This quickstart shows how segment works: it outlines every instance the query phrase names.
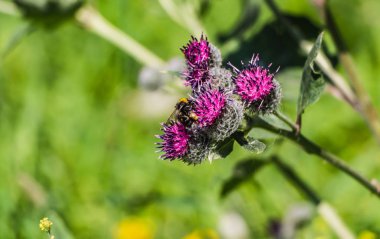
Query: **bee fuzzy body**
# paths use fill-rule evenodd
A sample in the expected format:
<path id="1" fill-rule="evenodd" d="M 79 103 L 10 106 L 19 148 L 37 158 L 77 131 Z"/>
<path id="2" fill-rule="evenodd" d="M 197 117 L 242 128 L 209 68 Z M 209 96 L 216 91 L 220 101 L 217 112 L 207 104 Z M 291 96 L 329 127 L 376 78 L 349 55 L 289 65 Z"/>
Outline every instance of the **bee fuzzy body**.
<path id="1" fill-rule="evenodd" d="M 186 98 L 181 98 L 176 105 L 174 111 L 169 118 L 168 121 L 176 122 L 177 121 L 181 122 L 184 125 L 188 127 L 198 120 L 198 116 L 192 111 L 193 106 L 193 102 Z"/>

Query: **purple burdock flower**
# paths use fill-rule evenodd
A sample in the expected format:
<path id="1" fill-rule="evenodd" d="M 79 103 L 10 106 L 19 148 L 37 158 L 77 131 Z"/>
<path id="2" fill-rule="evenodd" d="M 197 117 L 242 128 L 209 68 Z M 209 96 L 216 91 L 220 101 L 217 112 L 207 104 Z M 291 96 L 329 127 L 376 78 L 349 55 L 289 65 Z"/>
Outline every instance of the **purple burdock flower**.
<path id="1" fill-rule="evenodd" d="M 221 116 L 224 108 L 226 104 L 226 97 L 225 93 L 217 89 L 205 91 L 198 95 L 195 99 L 194 108 L 194 112 L 198 117 L 197 123 L 201 127 L 206 127 L 211 125 L 215 122 L 217 118 Z"/>
<path id="2" fill-rule="evenodd" d="M 209 74 L 208 69 L 194 68 L 195 69 L 190 69 L 186 72 L 184 73 L 185 77 L 185 85 L 188 86 L 192 86 L 190 87 L 194 90 L 199 90 L 200 88 L 204 83 L 209 81 Z"/>
<path id="3" fill-rule="evenodd" d="M 173 122 L 168 124 L 163 124 L 163 130 L 164 134 L 156 137 L 162 139 L 162 142 L 158 143 L 159 147 L 165 153 L 160 158 L 173 160 L 176 159 L 181 158 L 187 154 L 189 147 L 189 141 L 190 137 L 184 125 L 178 122 Z"/>
<path id="4" fill-rule="evenodd" d="M 198 39 L 192 36 L 192 38 L 187 45 L 181 48 L 181 50 L 184 54 L 188 65 L 193 68 L 200 68 L 204 69 L 207 68 L 211 57 L 211 49 L 209 45 L 209 43 L 206 38 L 202 35 L 199 41 L 198 40 Z"/>
<path id="5" fill-rule="evenodd" d="M 235 88 L 235 93 L 239 95 L 243 101 L 249 104 L 254 102 L 263 100 L 267 96 L 271 93 L 274 86 L 273 81 L 274 74 L 270 73 L 268 69 L 260 66 L 256 63 L 259 59 L 258 55 L 252 58 L 248 65 L 244 69 L 240 71 L 235 67 L 233 68 L 237 74 L 234 78 Z"/>
<path id="6" fill-rule="evenodd" d="M 185 79 L 185 85 L 190 86 L 194 90 L 198 91 L 204 83 L 209 81 L 209 67 L 212 60 L 211 58 L 212 50 L 209 43 L 206 38 L 202 35 L 198 42 L 198 39 L 192 36 L 192 38 L 187 45 L 180 49 L 185 55 L 187 66 L 188 66 L 186 72 L 184 73 Z"/>

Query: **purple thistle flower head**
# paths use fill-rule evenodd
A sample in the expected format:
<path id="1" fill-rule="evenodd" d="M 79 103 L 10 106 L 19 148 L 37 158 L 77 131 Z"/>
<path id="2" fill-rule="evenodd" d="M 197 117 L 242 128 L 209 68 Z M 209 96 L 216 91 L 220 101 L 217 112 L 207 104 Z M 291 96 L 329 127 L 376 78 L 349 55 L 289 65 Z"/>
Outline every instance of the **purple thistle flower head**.
<path id="1" fill-rule="evenodd" d="M 211 57 L 211 50 L 209 44 L 209 43 L 206 38 L 202 35 L 199 41 L 198 40 L 198 39 L 193 36 L 192 37 L 192 38 L 187 45 L 181 48 L 181 50 L 184 54 L 187 61 L 187 63 L 190 67 L 197 68 L 207 68 L 209 62 Z"/>
<path id="2" fill-rule="evenodd" d="M 188 145 L 190 136 L 186 130 L 185 126 L 179 122 L 172 122 L 168 124 L 163 124 L 163 130 L 164 134 L 156 137 L 162 139 L 162 142 L 158 143 L 161 150 L 165 153 L 160 158 L 173 160 L 185 156 L 188 151 Z"/>
<path id="3" fill-rule="evenodd" d="M 274 74 L 270 73 L 268 69 L 260 66 L 256 63 L 259 59 L 258 55 L 252 58 L 248 65 L 244 69 L 240 71 L 235 68 L 234 69 L 237 74 L 234 78 L 235 88 L 235 93 L 239 95 L 243 100 L 249 104 L 256 101 L 262 100 L 269 95 L 274 86 L 273 81 Z"/>
<path id="4" fill-rule="evenodd" d="M 212 125 L 216 120 L 218 118 L 222 115 L 224 108 L 226 104 L 226 96 L 224 92 L 220 90 L 216 89 L 211 89 L 213 90 L 208 90 L 203 92 L 199 94 L 195 100 L 194 105 L 194 112 L 198 117 L 197 123 L 201 127 L 206 127 Z"/>
<path id="5" fill-rule="evenodd" d="M 185 85 L 188 86 L 192 86 L 190 87 L 194 90 L 199 90 L 203 84 L 209 81 L 209 74 L 208 70 L 206 70 L 198 68 L 193 68 L 195 69 L 191 69 L 184 74 L 186 78 L 185 79 Z"/>

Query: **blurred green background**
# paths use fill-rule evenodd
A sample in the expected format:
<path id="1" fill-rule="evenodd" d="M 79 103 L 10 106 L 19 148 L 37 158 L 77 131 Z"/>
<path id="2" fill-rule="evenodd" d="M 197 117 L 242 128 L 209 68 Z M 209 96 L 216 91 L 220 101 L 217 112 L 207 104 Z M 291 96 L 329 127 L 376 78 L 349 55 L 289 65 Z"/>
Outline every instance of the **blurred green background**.
<path id="1" fill-rule="evenodd" d="M 53 233 L 58 238 L 231 238 L 221 229 L 222 221 L 232 215 L 236 215 L 229 225 L 233 228 L 243 227 L 240 238 L 273 238 L 271 231 L 288 215 L 290 208 L 308 203 L 272 166 L 266 167 L 226 198 L 220 199 L 221 186 L 230 176 L 236 163 L 252 155 L 235 145 L 234 152 L 226 158 L 192 167 L 177 161 L 170 162 L 159 160 L 154 143 L 158 141 L 153 135 L 160 134 L 160 122 L 166 121 L 178 98 L 187 95 L 182 91 L 146 90 L 138 85 L 138 75 L 143 66 L 133 58 L 105 40 L 87 31 L 72 20 L 54 28 L 37 27 L 35 31 L 22 39 L 0 62 L 0 222 L 0 238 L 45 238 L 38 226 L 39 220 L 47 215 L 53 222 Z M 222 54 L 235 65 L 259 52 L 263 61 L 282 67 L 277 77 L 283 87 L 284 99 L 281 109 L 295 118 L 296 106 L 302 66 L 306 57 L 286 38 L 266 38 L 266 28 L 276 20 L 263 1 L 187 1 L 197 6 L 199 18 L 211 42 L 222 49 Z M 268 141 L 268 149 L 260 158 L 276 151 L 322 198 L 330 203 L 355 235 L 367 239 L 380 238 L 380 201 L 352 179 L 315 157 L 307 154 L 294 144 L 276 137 Z M 307 109 L 303 119 L 303 131 L 305 135 L 339 156 L 369 179 L 380 178 L 380 149 L 362 118 L 346 104 L 325 92 L 318 103 Z M 158 1 L 149 0 L 137 1 L 120 0 L 108 1 L 95 0 L 90 2 L 108 20 L 164 60 L 182 56 L 179 50 L 190 38 L 191 32 L 175 22 L 164 10 Z M 376 0 L 330 0 L 330 5 L 337 23 L 353 57 L 362 81 L 376 108 L 380 113 L 380 15 L 380 2 Z M 277 2 L 284 14 L 297 18 L 303 31 L 313 42 L 323 24 L 313 0 L 283 0 Z M 314 212 L 305 225 L 297 231 L 295 238 L 337 238 L 326 223 Z M 16 33 L 29 24 L 26 19 L 0 14 L 0 50 L 4 50 Z M 334 61 L 335 50 L 327 33 L 326 46 Z M 286 30 L 274 27 L 274 32 L 281 33 Z M 239 29 L 239 23 L 251 23 Z M 336 68 L 345 74 L 338 63 Z"/>

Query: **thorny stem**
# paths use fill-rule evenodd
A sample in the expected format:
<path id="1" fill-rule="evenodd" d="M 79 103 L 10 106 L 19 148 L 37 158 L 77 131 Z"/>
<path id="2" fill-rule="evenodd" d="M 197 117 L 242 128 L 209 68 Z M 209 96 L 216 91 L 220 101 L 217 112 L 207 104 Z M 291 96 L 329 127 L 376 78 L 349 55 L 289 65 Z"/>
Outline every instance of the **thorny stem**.
<path id="1" fill-rule="evenodd" d="M 252 129 L 250 128 L 257 127 L 262 128 L 282 136 L 291 140 L 297 144 L 304 149 L 307 153 L 316 155 L 322 159 L 345 173 L 351 177 L 378 197 L 380 198 L 380 190 L 363 176 L 352 168 L 339 158 L 331 153 L 323 149 L 315 143 L 311 141 L 301 134 L 299 134 L 295 131 L 291 131 L 279 128 L 269 123 L 258 117 L 252 118 L 251 117 L 247 118 L 248 123 L 247 129 Z"/>
<path id="2" fill-rule="evenodd" d="M 316 206 L 319 214 L 327 221 L 329 225 L 340 238 L 345 239 L 353 239 L 355 238 L 353 234 L 347 227 L 339 216 L 331 206 L 326 202 L 322 201 L 318 195 L 314 191 L 291 167 L 284 162 L 278 157 L 274 156 L 271 160 L 285 177 L 303 194 Z"/>
<path id="3" fill-rule="evenodd" d="M 339 51 L 339 59 L 343 66 L 346 70 L 355 92 L 348 86 L 344 79 L 332 66 L 328 58 L 321 52 L 317 55 L 316 62 L 322 71 L 331 81 L 340 93 L 341 94 L 333 96 L 340 96 L 358 112 L 359 112 L 366 121 L 373 134 L 380 144 L 380 122 L 376 112 L 369 99 L 368 95 L 360 83 L 358 75 L 355 68 L 351 57 L 346 50 L 342 51 L 342 49 L 346 49 L 343 44 L 343 40 L 341 38 L 333 21 L 330 13 L 326 10 L 325 14 L 327 18 L 327 26 L 333 37 L 335 43 Z M 302 33 L 284 17 L 276 5 L 273 0 L 265 0 L 265 1 L 273 13 L 283 24 L 295 39 L 299 42 L 300 47 L 307 55 L 312 47 L 311 43 L 306 41 Z"/>

